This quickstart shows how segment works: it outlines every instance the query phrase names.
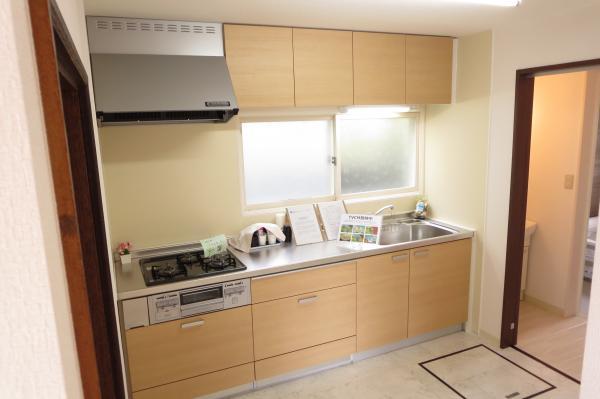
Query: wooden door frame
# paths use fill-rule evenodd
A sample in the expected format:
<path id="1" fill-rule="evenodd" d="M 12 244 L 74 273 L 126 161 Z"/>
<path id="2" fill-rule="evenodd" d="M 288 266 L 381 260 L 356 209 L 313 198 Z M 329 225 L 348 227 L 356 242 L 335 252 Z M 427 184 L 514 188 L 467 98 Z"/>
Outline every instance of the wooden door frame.
<path id="1" fill-rule="evenodd" d="M 513 134 L 512 163 L 506 257 L 504 290 L 500 345 L 503 348 L 516 345 L 517 341 L 519 313 L 523 250 L 527 202 L 533 105 L 534 85 L 535 75 L 541 73 L 597 66 L 600 65 L 600 59 L 588 60 L 516 70 L 515 107 Z"/>
<path id="2" fill-rule="evenodd" d="M 125 396 L 118 336 L 118 331 L 111 285 L 109 255 L 106 239 L 93 121 L 87 73 L 56 3 L 52 0 L 28 0 L 47 142 L 58 218 L 81 381 L 85 398 L 121 398 Z M 63 99 L 61 89 L 66 87 L 68 82 L 70 98 Z M 65 121 L 64 113 L 68 111 L 78 119 Z"/>

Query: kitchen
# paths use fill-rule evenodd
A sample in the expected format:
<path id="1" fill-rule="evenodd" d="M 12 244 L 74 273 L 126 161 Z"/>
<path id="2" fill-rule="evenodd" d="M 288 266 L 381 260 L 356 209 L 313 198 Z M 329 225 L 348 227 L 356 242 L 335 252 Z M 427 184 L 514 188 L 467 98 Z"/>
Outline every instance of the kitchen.
<path id="1" fill-rule="evenodd" d="M 462 393 L 444 385 L 426 363 L 481 344 L 498 351 L 497 298 L 491 295 L 488 252 L 486 236 L 497 233 L 488 225 L 492 142 L 496 139 L 488 134 L 493 112 L 495 46 L 493 18 L 511 18 L 511 12 L 533 13 L 525 1 L 514 9 L 463 5 L 465 14 L 483 17 L 467 28 L 457 18 L 453 29 L 440 29 L 431 18 L 405 29 L 368 23 L 326 22 L 306 18 L 244 18 L 224 7 L 191 15 L 158 7 L 136 11 L 98 0 L 86 3 L 85 42 L 90 65 L 94 112 L 98 118 L 97 147 L 119 344 L 126 395 L 133 398 L 261 395 L 280 389 L 279 398 L 291 395 L 285 386 L 353 367 L 362 367 L 385 356 L 454 338 L 460 341 L 412 362 L 432 388 L 428 395 L 476 397 L 477 383 Z M 341 222 L 326 232 L 324 205 L 339 206 L 342 214 L 375 217 L 374 244 L 367 242 L 360 226 L 359 243 L 345 243 Z M 580 386 L 522 375 L 496 394 L 535 394 L 552 390 L 574 398 Z M 494 358 L 489 364 L 509 368 L 512 362 L 526 362 L 527 373 L 542 366 L 511 352 L 508 362 Z M 249 248 L 239 243 L 258 242 L 263 234 L 278 236 L 274 244 Z M 293 222 L 294 211 L 308 212 L 311 227 Z M 222 249 L 213 257 L 203 256 L 213 242 Z M 415 214 L 415 206 L 430 205 L 424 215 Z M 384 387 L 378 394 L 401 395 Z M 223 252 L 223 237 L 231 246 Z"/>

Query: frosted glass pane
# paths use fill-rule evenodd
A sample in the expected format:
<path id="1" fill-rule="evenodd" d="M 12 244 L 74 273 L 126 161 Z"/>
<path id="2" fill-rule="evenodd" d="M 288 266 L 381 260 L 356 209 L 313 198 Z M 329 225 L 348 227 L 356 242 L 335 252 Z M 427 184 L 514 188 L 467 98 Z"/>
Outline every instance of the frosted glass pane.
<path id="1" fill-rule="evenodd" d="M 330 160 L 332 155 L 332 123 L 329 119 L 315 121 L 299 121 L 242 123 L 243 157 L 245 181 L 246 204 L 259 204 L 333 195 L 333 174 Z"/>
<path id="2" fill-rule="evenodd" d="M 416 186 L 417 138 L 417 118 L 402 117 L 401 118 L 363 119 L 346 119 L 338 118 L 336 126 L 341 158 L 341 194 L 347 194 L 399 188 L 412 187 Z"/>

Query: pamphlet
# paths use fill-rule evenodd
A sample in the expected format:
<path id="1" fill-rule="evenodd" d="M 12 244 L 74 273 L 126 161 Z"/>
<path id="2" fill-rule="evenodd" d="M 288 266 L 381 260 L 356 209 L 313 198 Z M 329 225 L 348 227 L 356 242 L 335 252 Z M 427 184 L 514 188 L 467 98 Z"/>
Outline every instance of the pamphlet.
<path id="1" fill-rule="evenodd" d="M 211 237 L 200 241 L 203 251 L 205 259 L 212 256 L 226 251 L 227 247 L 227 241 L 226 236 L 222 234 L 217 236 Z"/>
<path id="2" fill-rule="evenodd" d="M 383 216 L 356 214 L 343 214 L 341 218 L 338 241 L 342 243 L 361 244 L 379 244 Z"/>
<path id="3" fill-rule="evenodd" d="M 347 212 L 343 201 L 332 201 L 330 202 L 322 202 L 317 204 L 326 235 L 328 240 L 337 240 L 338 238 L 340 226 L 341 216 Z"/>
<path id="4" fill-rule="evenodd" d="M 287 209 L 296 245 L 301 245 L 313 243 L 322 242 L 323 238 L 313 204 L 308 205 L 303 205 L 288 207 Z"/>

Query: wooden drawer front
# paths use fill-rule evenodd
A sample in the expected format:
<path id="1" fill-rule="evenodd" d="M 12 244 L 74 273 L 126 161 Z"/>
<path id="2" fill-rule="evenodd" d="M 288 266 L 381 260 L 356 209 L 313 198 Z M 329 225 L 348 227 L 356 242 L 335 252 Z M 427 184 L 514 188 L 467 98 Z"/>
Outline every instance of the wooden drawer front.
<path id="1" fill-rule="evenodd" d="M 254 370 L 253 363 L 243 365 L 220 371 L 207 374 L 197 377 L 187 379 L 133 393 L 133 399 L 190 399 L 250 383 L 254 380 Z"/>
<path id="2" fill-rule="evenodd" d="M 255 278 L 251 280 L 252 302 L 257 303 L 331 288 L 356 283 L 356 262 L 345 263 L 332 265 L 279 274 L 272 276 Z"/>
<path id="3" fill-rule="evenodd" d="M 356 284 L 345 286 L 263 303 L 252 305 L 254 328 L 254 341 L 255 355 L 257 360 L 279 355 L 336 340 L 356 335 Z"/>
<path id="4" fill-rule="evenodd" d="M 323 106 L 348 105 L 353 103 L 353 80 L 352 31 L 343 31 L 293 28 L 294 67 L 295 85 L 295 100 L 296 106 Z"/>
<path id="5" fill-rule="evenodd" d="M 356 351 L 356 337 L 351 337 L 331 342 L 286 354 L 262 360 L 256 362 L 255 366 L 256 378 L 258 380 L 264 379 L 306 368 L 315 366 L 347 357 Z"/>
<path id="6" fill-rule="evenodd" d="M 224 29 L 226 57 L 239 107 L 274 107 L 279 106 L 294 107 L 294 82 L 293 59 L 292 28 L 234 25 L 225 24 Z"/>
<path id="7" fill-rule="evenodd" d="M 354 105 L 364 104 L 368 105 L 381 104 L 405 104 L 405 36 L 396 34 L 361 32 L 353 32 L 354 94 Z"/>
<path id="8" fill-rule="evenodd" d="M 409 268 L 409 251 L 392 253 L 369 257 L 359 260 L 357 266 L 357 346 L 359 352 L 399 341 L 407 337 L 408 310 Z"/>
<path id="9" fill-rule="evenodd" d="M 253 361 L 252 318 L 250 305 L 224 311 L 158 324 L 149 327 L 127 330 L 126 337 L 132 392 L 219 370 Z"/>
<path id="10" fill-rule="evenodd" d="M 411 250 L 409 293 L 409 312 L 408 335 L 411 337 L 465 322 L 468 316 L 469 282 L 471 251 L 471 239 L 456 241 Z"/>
<path id="11" fill-rule="evenodd" d="M 451 102 L 452 86 L 452 68 L 453 38 L 441 37 L 409 35 L 406 38 L 406 104 L 443 104 Z"/>

